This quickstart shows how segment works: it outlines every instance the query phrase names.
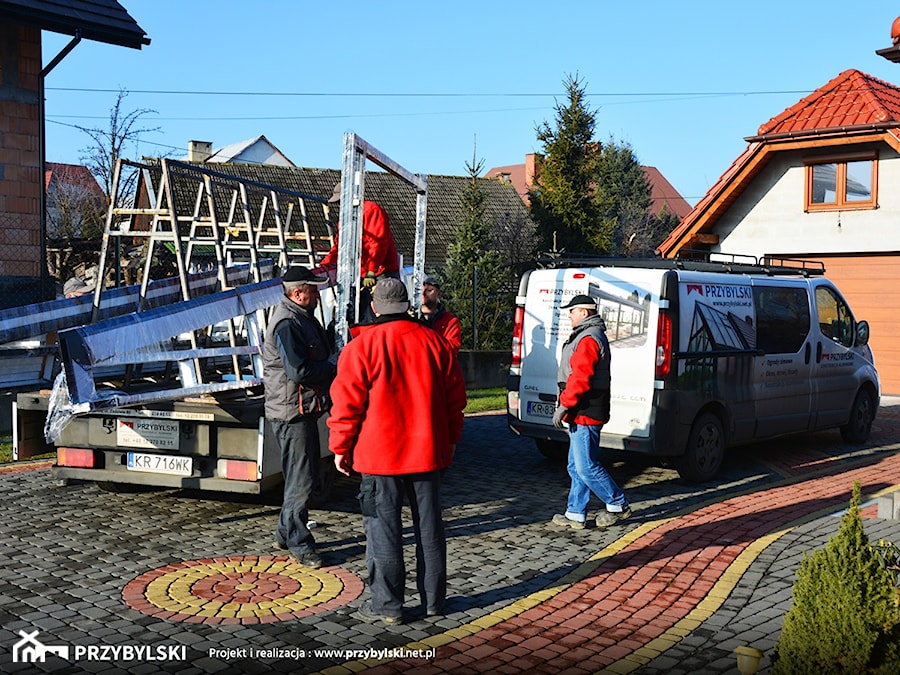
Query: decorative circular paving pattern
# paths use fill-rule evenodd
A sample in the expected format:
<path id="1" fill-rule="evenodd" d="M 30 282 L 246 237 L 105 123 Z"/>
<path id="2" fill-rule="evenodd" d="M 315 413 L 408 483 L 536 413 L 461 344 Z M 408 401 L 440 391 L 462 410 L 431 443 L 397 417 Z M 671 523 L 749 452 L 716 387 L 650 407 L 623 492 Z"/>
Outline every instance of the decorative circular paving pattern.
<path id="1" fill-rule="evenodd" d="M 139 576 L 126 585 L 122 594 L 125 604 L 137 611 L 164 620 L 211 624 L 254 624 L 290 620 L 328 611 L 347 604 L 361 595 L 364 583 L 357 576 L 342 568 L 334 566 L 320 569 L 310 569 L 285 556 L 233 556 L 181 562 L 161 567 Z"/>

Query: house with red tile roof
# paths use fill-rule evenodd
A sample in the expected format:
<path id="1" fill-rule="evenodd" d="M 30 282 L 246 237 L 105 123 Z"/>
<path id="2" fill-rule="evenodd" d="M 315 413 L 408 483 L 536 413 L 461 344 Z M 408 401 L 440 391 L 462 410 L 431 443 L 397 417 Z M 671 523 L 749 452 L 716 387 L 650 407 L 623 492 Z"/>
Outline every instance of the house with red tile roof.
<path id="1" fill-rule="evenodd" d="M 653 215 L 659 215 L 664 209 L 682 219 L 691 209 L 690 205 L 656 167 L 642 166 L 643 171 L 651 189 L 651 203 L 650 210 Z M 532 153 L 526 155 L 525 163 L 490 168 L 483 177 L 496 179 L 512 184 L 525 203 L 529 204 L 528 193 L 533 184 L 536 172 L 539 171 L 540 155 Z"/>
<path id="2" fill-rule="evenodd" d="M 669 258 L 691 249 L 755 256 L 781 256 L 824 261 L 827 276 L 836 282 L 853 309 L 856 318 L 870 322 L 872 346 L 884 393 L 900 394 L 900 299 L 894 288 L 900 276 L 900 191 L 893 188 L 900 183 L 900 88 L 852 68 L 844 72 L 762 125 L 755 136 L 747 137 L 748 146 L 661 245 L 658 252 Z"/>
<path id="3" fill-rule="evenodd" d="M 86 166 L 60 163 L 45 162 L 45 190 L 47 218 L 47 234 L 48 238 L 83 236 L 82 226 L 84 220 L 93 217 L 98 218 L 106 214 L 106 195 L 94 176 Z"/>

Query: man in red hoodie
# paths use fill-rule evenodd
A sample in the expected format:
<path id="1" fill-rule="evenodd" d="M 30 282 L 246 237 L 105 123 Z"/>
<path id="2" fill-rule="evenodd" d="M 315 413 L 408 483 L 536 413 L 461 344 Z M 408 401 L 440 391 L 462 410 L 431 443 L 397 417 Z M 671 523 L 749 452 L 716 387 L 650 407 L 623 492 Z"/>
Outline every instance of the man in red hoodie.
<path id="1" fill-rule="evenodd" d="M 442 471 L 451 465 L 456 444 L 461 437 L 466 396 L 464 379 L 457 359 L 446 341 L 434 331 L 408 314 L 410 307 L 406 287 L 399 279 L 385 278 L 375 285 L 372 306 L 377 319 L 346 345 L 339 358 L 337 375 L 331 387 L 330 445 L 338 470 L 349 476 L 351 469 L 363 474 L 359 497 L 366 536 L 366 557 L 371 600 L 358 611 L 362 619 L 393 624 L 403 622 L 405 571 L 402 548 L 403 530 L 400 512 L 405 498 L 409 501 L 416 534 L 417 586 L 426 616 L 442 615 L 446 596 L 446 545 L 440 497 Z"/>

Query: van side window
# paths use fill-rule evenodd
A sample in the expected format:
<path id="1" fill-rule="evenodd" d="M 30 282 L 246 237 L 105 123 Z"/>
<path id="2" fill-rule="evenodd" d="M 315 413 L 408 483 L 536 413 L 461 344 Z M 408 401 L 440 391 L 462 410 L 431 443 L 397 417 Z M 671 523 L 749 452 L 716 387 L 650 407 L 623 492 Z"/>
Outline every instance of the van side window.
<path id="1" fill-rule="evenodd" d="M 820 330 L 824 336 L 846 347 L 851 347 L 853 343 L 853 320 L 852 315 L 846 303 L 829 288 L 819 286 L 816 290 L 816 301 Z"/>
<path id="2" fill-rule="evenodd" d="M 753 290 L 757 327 L 757 347 L 765 353 L 796 353 L 801 349 L 808 335 L 810 323 L 810 311 L 809 298 L 805 288 L 791 288 L 764 286 L 755 286 Z"/>

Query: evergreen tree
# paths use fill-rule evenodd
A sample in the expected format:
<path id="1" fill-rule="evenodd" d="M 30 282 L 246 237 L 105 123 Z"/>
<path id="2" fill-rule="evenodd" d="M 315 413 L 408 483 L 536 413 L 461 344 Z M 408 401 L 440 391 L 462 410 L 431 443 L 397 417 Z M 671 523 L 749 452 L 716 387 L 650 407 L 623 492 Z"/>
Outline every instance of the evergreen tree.
<path id="1" fill-rule="evenodd" d="M 651 188 L 644 172 L 630 145 L 616 142 L 612 137 L 604 144 L 593 140 L 596 112 L 586 106 L 584 85 L 571 75 L 566 81 L 568 104 L 556 106 L 556 128 L 545 122 L 537 128 L 537 138 L 543 145 L 543 152 L 530 196 L 533 216 L 537 224 L 542 246 L 549 249 L 563 249 L 570 253 L 594 253 L 612 255 L 650 255 L 678 221 L 669 216 L 655 217 L 650 213 Z"/>
<path id="2" fill-rule="evenodd" d="M 449 250 L 445 272 L 445 298 L 454 313 L 460 318 L 462 331 L 462 345 L 464 349 L 473 347 L 473 337 L 477 326 L 477 349 L 508 349 L 511 331 L 510 318 L 512 299 L 507 289 L 507 267 L 502 254 L 492 245 L 494 225 L 486 214 L 485 196 L 478 184 L 478 177 L 483 169 L 483 161 L 476 161 L 473 153 L 472 163 L 466 163 L 468 181 L 460 194 L 461 207 L 460 222 Z"/>
<path id="3" fill-rule="evenodd" d="M 598 155 L 594 184 L 594 201 L 599 214 L 600 226 L 586 235 L 593 250 L 618 255 L 629 255 L 629 250 L 637 236 L 651 226 L 654 218 L 650 215 L 651 189 L 644 172 L 629 144 L 617 144 L 611 136 L 606 144 L 596 146 Z"/>
<path id="4" fill-rule="evenodd" d="M 842 519 L 839 531 L 824 548 L 803 559 L 793 590 L 793 604 L 786 617 L 773 662 L 773 674 L 778 675 L 878 672 L 900 673 L 900 655 L 898 651 L 897 602 L 893 576 L 881 564 L 864 531 L 859 511 L 860 485 L 855 482 L 849 509 Z"/>
<path id="5" fill-rule="evenodd" d="M 596 176 L 597 154 L 592 141 L 596 117 L 596 113 L 588 108 L 585 101 L 585 90 L 577 76 L 567 76 L 565 84 L 568 95 L 568 105 L 556 105 L 556 128 L 551 127 L 546 121 L 536 128 L 537 137 L 543 146 L 543 156 L 533 185 L 529 194 L 533 214 L 543 248 L 564 249 L 571 253 L 590 250 L 586 234 L 591 233 L 594 240 L 602 240 L 605 236 L 593 233 L 600 219 L 592 197 L 592 189 Z"/>

